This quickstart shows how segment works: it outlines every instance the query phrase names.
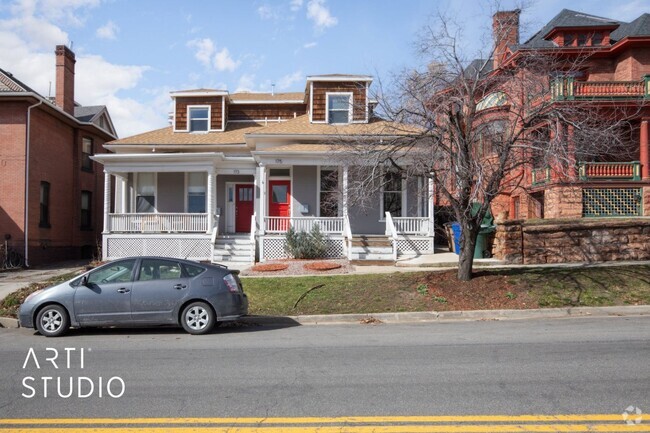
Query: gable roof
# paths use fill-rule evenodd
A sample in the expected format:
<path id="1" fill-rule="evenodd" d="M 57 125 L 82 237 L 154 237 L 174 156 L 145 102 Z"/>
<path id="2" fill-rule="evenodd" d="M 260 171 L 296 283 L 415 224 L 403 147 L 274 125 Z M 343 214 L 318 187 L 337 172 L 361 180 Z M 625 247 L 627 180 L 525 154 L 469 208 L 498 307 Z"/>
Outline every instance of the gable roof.
<path id="1" fill-rule="evenodd" d="M 580 12 L 567 9 L 563 9 L 540 30 L 520 46 L 523 48 L 539 48 L 556 47 L 552 41 L 544 39 L 554 28 L 598 27 L 607 27 L 618 26 L 624 23 L 611 19 L 587 14 Z"/>
<path id="2" fill-rule="evenodd" d="M 245 144 L 245 134 L 254 132 L 265 127 L 261 124 L 251 122 L 249 123 L 228 123 L 226 130 L 222 132 L 192 133 L 182 132 L 174 132 L 171 126 L 143 133 L 113 141 L 106 144 L 115 145 L 123 145 L 127 144 L 132 145 L 142 144 L 147 145 L 176 145 L 211 144 L 222 145 Z"/>
<path id="3" fill-rule="evenodd" d="M 229 94 L 230 101 L 233 103 L 247 102 L 252 101 L 271 102 L 282 102 L 291 101 L 297 103 L 302 103 L 304 98 L 304 92 L 296 92 L 274 93 L 242 92 Z"/>
<path id="4" fill-rule="evenodd" d="M 74 117 L 83 122 L 91 122 L 101 113 L 105 110 L 105 106 L 101 105 L 97 106 L 74 106 Z"/>
<path id="5" fill-rule="evenodd" d="M 32 91 L 31 89 L 22 83 L 17 79 L 10 73 L 0 68 L 0 92 L 28 92 Z"/>

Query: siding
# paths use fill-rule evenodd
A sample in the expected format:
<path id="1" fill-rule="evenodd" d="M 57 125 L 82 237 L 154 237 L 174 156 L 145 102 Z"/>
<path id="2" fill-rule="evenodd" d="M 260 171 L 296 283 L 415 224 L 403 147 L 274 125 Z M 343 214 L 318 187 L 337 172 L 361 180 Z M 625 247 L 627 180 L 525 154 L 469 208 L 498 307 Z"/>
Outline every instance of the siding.
<path id="1" fill-rule="evenodd" d="M 313 82 L 312 109 L 312 120 L 316 122 L 322 122 L 326 121 L 326 94 L 329 92 L 353 92 L 353 121 L 365 121 L 366 117 L 366 82 Z"/>
<path id="2" fill-rule="evenodd" d="M 293 166 L 292 191 L 291 213 L 293 217 L 303 217 L 316 216 L 318 207 L 317 196 L 317 166 Z M 309 212 L 305 213 L 299 212 L 302 205 L 309 205 Z"/>
<path id="3" fill-rule="evenodd" d="M 223 127 L 222 96 L 212 96 L 210 97 L 177 97 L 176 99 L 175 126 L 176 130 L 184 131 L 188 129 L 188 118 L 187 107 L 190 105 L 209 105 L 211 109 L 210 129 L 215 130 L 221 130 Z"/>
<path id="4" fill-rule="evenodd" d="M 185 212 L 185 199 L 184 195 L 185 185 L 184 173 L 176 172 L 159 172 L 157 178 L 157 201 L 156 205 L 158 212 L 164 213 L 167 212 Z"/>
<path id="5" fill-rule="evenodd" d="M 270 120 L 277 120 L 279 116 L 284 120 L 291 119 L 295 116 L 305 115 L 306 111 L 306 104 L 228 104 L 228 120 L 263 120 L 267 118 Z"/>

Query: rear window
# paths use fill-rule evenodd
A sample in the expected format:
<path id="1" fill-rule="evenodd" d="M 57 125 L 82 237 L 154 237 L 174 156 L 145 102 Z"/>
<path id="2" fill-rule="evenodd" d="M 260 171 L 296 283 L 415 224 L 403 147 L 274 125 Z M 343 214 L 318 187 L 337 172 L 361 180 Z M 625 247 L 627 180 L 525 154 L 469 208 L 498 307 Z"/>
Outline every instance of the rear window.
<path id="1" fill-rule="evenodd" d="M 183 264 L 184 267 L 186 272 L 189 277 L 194 277 L 200 274 L 205 271 L 205 268 L 200 267 L 195 265 Z"/>

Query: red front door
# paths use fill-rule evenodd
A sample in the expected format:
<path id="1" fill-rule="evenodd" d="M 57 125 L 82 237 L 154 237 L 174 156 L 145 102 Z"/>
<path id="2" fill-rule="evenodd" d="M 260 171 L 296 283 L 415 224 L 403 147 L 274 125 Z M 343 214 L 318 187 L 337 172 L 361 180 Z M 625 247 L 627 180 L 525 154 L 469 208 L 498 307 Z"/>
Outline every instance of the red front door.
<path id="1" fill-rule="evenodd" d="M 289 180 L 269 180 L 269 201 L 268 216 L 285 217 L 290 217 L 290 207 L 291 185 Z M 282 220 L 274 223 L 274 230 L 287 230 L 289 227 L 289 220 Z"/>
<path id="2" fill-rule="evenodd" d="M 246 184 L 237 184 L 235 188 L 235 232 L 250 232 L 251 228 L 251 216 L 253 215 L 254 205 L 254 186 Z"/>

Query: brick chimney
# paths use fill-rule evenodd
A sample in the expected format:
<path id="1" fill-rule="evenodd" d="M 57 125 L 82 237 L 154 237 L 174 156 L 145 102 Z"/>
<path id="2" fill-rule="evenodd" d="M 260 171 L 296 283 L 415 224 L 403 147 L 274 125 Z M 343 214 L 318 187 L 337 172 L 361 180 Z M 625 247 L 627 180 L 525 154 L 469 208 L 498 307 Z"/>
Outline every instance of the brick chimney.
<path id="1" fill-rule="evenodd" d="M 519 8 L 511 11 L 498 11 L 493 16 L 493 37 L 495 46 L 495 50 L 493 56 L 493 68 L 498 69 L 501 65 L 503 55 L 506 51 L 508 46 L 513 45 L 517 45 L 519 42 L 519 18 L 521 10 Z"/>
<path id="2" fill-rule="evenodd" d="M 56 94 L 55 103 L 67 113 L 74 116 L 74 85 L 75 63 L 75 54 L 69 48 L 64 45 L 57 45 L 55 50 L 56 58 Z"/>

